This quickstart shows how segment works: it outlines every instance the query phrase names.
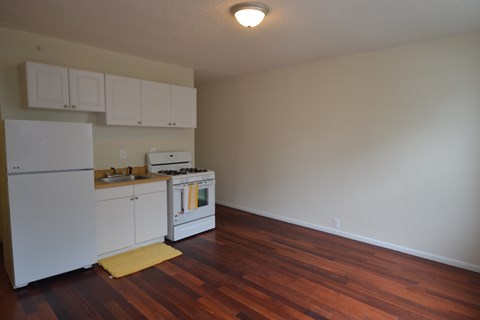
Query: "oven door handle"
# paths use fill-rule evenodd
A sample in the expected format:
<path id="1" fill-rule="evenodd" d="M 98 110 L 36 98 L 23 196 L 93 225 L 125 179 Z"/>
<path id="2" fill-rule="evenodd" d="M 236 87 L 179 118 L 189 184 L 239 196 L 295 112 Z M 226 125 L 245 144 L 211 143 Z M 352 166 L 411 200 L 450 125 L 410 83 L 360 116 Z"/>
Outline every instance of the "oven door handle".
<path id="1" fill-rule="evenodd" d="M 173 189 L 176 190 L 183 190 L 184 187 L 197 183 L 200 186 L 208 186 L 213 185 L 215 184 L 215 180 L 205 180 L 201 182 L 196 182 L 186 183 L 179 185 L 177 185 L 173 186 Z"/>

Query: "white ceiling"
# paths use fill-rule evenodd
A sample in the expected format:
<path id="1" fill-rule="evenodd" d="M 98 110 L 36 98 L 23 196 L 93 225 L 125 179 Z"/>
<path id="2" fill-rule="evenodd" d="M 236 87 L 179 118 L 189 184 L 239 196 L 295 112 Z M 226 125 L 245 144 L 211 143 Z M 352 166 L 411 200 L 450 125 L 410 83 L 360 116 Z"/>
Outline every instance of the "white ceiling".
<path id="1" fill-rule="evenodd" d="M 195 83 L 338 56 L 381 49 L 426 40 L 446 37 L 480 30 L 480 0 L 262 0 L 270 9 L 270 13 L 259 27 L 248 29 L 240 26 L 229 12 L 229 8 L 242 0 L 0 0 L 0 26 L 24 30 L 125 53 L 188 67 L 195 69 Z"/>

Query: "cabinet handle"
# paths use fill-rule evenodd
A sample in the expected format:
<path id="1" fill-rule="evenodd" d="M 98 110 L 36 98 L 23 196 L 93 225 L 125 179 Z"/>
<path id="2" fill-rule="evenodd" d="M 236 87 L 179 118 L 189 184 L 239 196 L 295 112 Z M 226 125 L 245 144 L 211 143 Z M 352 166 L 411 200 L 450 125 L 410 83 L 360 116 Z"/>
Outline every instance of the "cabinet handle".
<path id="1" fill-rule="evenodd" d="M 171 124 L 173 123 L 168 123 L 169 126 L 173 125 Z"/>
<path id="2" fill-rule="evenodd" d="M 68 105 L 64 105 L 64 108 L 67 109 L 70 107 Z"/>
<path id="3" fill-rule="evenodd" d="M 72 108 L 75 109 L 76 109 L 77 106 L 76 105 L 72 105 Z"/>
<path id="4" fill-rule="evenodd" d="M 131 196 L 130 201 L 132 201 L 136 198 L 132 197 Z"/>
<path id="5" fill-rule="evenodd" d="M 141 124 L 143 122 L 139 121 L 138 120 L 138 124 Z"/>
<path id="6" fill-rule="evenodd" d="M 135 200 L 138 200 L 140 198 L 137 196 L 135 196 Z"/>
<path id="7" fill-rule="evenodd" d="M 173 123 L 174 126 L 176 126 L 176 123 Z"/>

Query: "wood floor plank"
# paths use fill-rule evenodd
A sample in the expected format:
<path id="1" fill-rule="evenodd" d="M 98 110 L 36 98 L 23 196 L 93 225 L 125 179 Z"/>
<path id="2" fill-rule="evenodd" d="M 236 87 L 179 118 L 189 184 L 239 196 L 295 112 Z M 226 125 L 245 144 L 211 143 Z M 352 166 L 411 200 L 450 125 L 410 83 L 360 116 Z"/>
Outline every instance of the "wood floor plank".
<path id="1" fill-rule="evenodd" d="M 175 319 L 174 315 L 166 308 L 141 288 L 129 280 L 120 282 L 112 279 L 114 283 L 112 283 L 112 287 L 119 291 L 123 296 L 129 296 L 129 302 L 144 316 L 148 319 Z"/>
<path id="2" fill-rule="evenodd" d="M 0 319 L 6 319 L 191 319 L 199 320 L 242 319 L 371 319 L 480 320 L 480 274 L 313 230 L 254 215 L 223 206 L 217 206 L 217 229 L 175 243 L 167 242 L 184 253 L 181 256 L 153 267 L 119 279 L 111 278 L 107 272 L 97 265 L 89 270 L 80 270 L 35 282 L 24 288 L 13 290 L 4 270 L 0 269 Z"/>

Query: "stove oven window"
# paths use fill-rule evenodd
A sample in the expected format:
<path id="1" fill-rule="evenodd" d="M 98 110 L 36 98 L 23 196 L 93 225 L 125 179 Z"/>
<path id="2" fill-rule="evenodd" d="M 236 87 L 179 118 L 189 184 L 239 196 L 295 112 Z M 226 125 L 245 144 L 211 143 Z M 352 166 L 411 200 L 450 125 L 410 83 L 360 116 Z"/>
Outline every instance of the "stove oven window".
<path id="1" fill-rule="evenodd" d="M 203 188 L 198 190 L 198 207 L 203 207 L 208 205 L 208 188 Z"/>

